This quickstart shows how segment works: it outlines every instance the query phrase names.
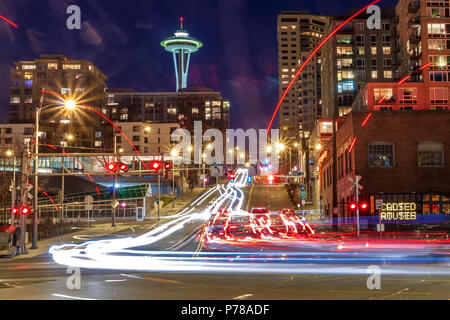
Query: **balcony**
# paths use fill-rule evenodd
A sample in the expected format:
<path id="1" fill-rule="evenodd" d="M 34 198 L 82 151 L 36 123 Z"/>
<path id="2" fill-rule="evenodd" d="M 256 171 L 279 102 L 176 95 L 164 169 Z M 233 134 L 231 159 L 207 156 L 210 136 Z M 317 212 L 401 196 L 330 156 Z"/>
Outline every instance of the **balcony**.
<path id="1" fill-rule="evenodd" d="M 413 14 L 418 12 L 420 8 L 420 1 L 414 1 L 410 3 L 408 7 L 408 13 L 413 13 Z"/>
<path id="2" fill-rule="evenodd" d="M 420 26 L 420 18 L 417 16 L 413 17 L 408 20 L 408 28 L 419 28 Z"/>
<path id="3" fill-rule="evenodd" d="M 419 60 L 422 56 L 422 52 L 417 51 L 413 50 L 415 51 L 411 51 L 409 54 L 411 60 Z"/>
<path id="4" fill-rule="evenodd" d="M 416 45 L 420 43 L 421 41 L 421 37 L 417 34 L 414 33 L 409 36 L 409 40 L 411 44 L 415 44 Z"/>

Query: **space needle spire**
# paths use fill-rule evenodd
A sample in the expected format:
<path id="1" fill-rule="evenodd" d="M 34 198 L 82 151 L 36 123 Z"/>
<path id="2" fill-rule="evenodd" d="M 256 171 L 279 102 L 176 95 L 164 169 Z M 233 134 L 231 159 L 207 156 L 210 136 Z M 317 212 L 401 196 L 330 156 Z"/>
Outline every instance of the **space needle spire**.
<path id="1" fill-rule="evenodd" d="M 194 38 L 190 37 L 188 32 L 183 29 L 183 23 L 184 19 L 182 16 L 180 19 L 180 29 L 175 32 L 174 36 L 168 38 L 160 43 L 165 49 L 173 54 L 177 86 L 176 88 L 177 92 L 181 89 L 187 87 L 187 79 L 189 67 L 190 57 L 191 53 L 197 52 L 203 45 L 202 43 Z"/>

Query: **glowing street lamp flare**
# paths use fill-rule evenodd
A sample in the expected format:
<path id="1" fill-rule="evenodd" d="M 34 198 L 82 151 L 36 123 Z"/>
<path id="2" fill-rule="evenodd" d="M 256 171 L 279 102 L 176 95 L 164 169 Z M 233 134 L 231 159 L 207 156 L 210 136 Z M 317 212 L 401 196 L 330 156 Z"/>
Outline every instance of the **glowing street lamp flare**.
<path id="1" fill-rule="evenodd" d="M 277 114 L 286 96 L 290 89 L 296 81 L 299 76 L 309 62 L 316 54 L 325 44 L 329 40 L 340 30 L 353 19 L 366 10 L 371 6 L 381 1 L 382 0 L 376 0 L 357 12 L 345 21 L 340 25 L 323 40 L 309 56 L 303 63 L 300 67 L 297 72 L 291 80 L 281 97 L 273 114 L 268 126 L 267 130 L 267 134 L 269 134 L 271 128 Z"/>
<path id="2" fill-rule="evenodd" d="M 65 101 L 64 105 L 67 109 L 72 110 L 74 110 L 76 107 L 76 102 L 72 100 L 68 100 L 66 101 Z"/>

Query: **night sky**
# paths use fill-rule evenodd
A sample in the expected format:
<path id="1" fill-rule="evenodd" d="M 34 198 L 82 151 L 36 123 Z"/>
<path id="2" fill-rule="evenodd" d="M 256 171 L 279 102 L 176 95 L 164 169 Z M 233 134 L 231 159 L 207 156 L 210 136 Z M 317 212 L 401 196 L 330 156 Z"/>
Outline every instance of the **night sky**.
<path id="1" fill-rule="evenodd" d="M 237 128 L 264 128 L 277 102 L 278 95 L 277 72 L 277 47 L 276 30 L 277 16 L 281 11 L 294 10 L 308 10 L 316 14 L 344 14 L 351 8 L 362 8 L 371 1 L 344 0 L 198 0 L 131 0 L 127 1 L 97 0 L 1 0 L 0 5 L 0 14 L 19 24 L 18 30 L 0 20 L 0 37 L 2 44 L 0 51 L 0 114 L 2 122 L 8 122 L 9 90 L 9 73 L 14 61 L 36 59 L 41 54 L 62 54 L 73 58 L 91 61 L 107 75 L 109 87 L 133 88 L 139 91 L 167 92 L 176 90 L 172 56 L 160 46 L 160 42 L 175 32 L 179 27 L 179 17 L 184 16 L 184 28 L 194 37 L 203 42 L 204 47 L 192 55 L 188 85 L 209 87 L 222 93 L 223 98 L 231 101 L 231 126 Z M 73 3 L 81 7 L 82 30 L 68 30 L 66 26 L 66 8 Z M 385 7 L 393 7 L 397 1 L 385 0 L 378 5 Z"/>

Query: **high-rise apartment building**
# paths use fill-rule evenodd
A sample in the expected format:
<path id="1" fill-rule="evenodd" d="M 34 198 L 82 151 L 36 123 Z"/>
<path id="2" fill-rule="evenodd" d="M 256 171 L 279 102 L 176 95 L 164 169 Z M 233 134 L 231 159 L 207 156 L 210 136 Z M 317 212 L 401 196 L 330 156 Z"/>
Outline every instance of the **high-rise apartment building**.
<path id="1" fill-rule="evenodd" d="M 106 113 L 105 99 L 106 77 L 101 71 L 90 62 L 81 60 L 75 60 L 62 55 L 41 55 L 39 59 L 28 61 L 20 61 L 15 63 L 15 68 L 11 70 L 10 104 L 9 115 L 11 123 L 35 123 L 36 109 L 41 105 L 41 90 L 43 89 L 61 94 L 66 98 L 87 104 L 100 112 Z M 106 125 L 102 125 L 104 121 L 101 117 L 85 110 L 68 111 L 61 107 L 61 100 L 47 93 L 42 102 L 43 111 L 40 116 L 40 138 L 42 142 L 54 145 L 59 145 L 64 141 L 67 134 L 73 135 L 74 139 L 71 143 L 71 147 L 92 148 L 110 148 L 105 142 L 113 139 L 105 139 L 109 134 L 112 138 L 112 129 Z"/>
<path id="2" fill-rule="evenodd" d="M 322 74 L 327 76 L 322 77 L 323 117 L 332 119 L 335 109 L 337 118 L 349 114 L 352 110 L 353 101 L 360 90 L 364 87 L 367 82 L 389 82 L 397 78 L 396 25 L 395 13 L 393 9 L 381 9 L 381 16 L 380 29 L 370 29 L 367 24 L 369 15 L 360 15 L 349 23 L 331 39 L 327 43 L 322 50 Z M 328 34 L 349 17 L 352 12 L 344 16 L 332 16 Z"/>
<path id="3" fill-rule="evenodd" d="M 282 12 L 278 17 L 277 33 L 278 42 L 279 91 L 281 96 L 297 71 L 301 64 L 309 55 L 320 42 L 327 27 L 328 19 L 322 16 L 312 15 L 307 11 L 295 11 L 291 12 Z M 308 138 L 314 127 L 317 119 L 321 117 L 322 112 L 321 95 L 321 58 L 320 53 L 311 60 L 286 97 L 280 109 L 280 128 L 282 140 L 290 144 L 299 140 L 299 138 Z"/>
<path id="4" fill-rule="evenodd" d="M 399 36 L 399 42 L 401 50 L 399 52 L 400 70 L 402 74 L 407 74 L 411 72 L 411 69 L 416 69 L 421 66 L 430 62 L 433 62 L 428 68 L 424 69 L 420 77 L 412 77 L 410 81 L 424 82 L 424 88 L 421 99 L 425 101 L 430 105 L 431 109 L 448 109 L 448 90 L 450 86 L 450 0 L 400 0 L 396 7 L 396 12 L 399 22 L 397 28 Z M 417 99 L 418 90 L 410 90 L 409 94 Z"/>

